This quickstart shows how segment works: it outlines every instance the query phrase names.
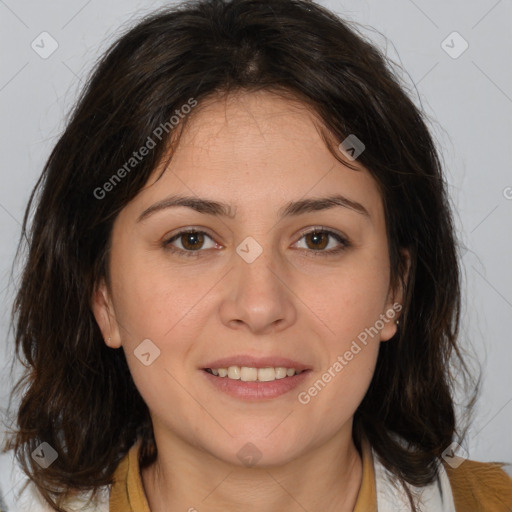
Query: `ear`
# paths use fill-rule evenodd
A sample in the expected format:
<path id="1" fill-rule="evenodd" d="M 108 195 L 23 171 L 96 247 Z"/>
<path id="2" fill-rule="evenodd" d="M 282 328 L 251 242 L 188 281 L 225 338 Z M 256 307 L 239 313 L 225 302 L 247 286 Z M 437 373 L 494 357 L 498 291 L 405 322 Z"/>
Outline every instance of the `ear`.
<path id="1" fill-rule="evenodd" d="M 398 328 L 396 322 L 402 316 L 401 312 L 403 309 L 404 296 L 402 283 L 407 284 L 408 282 L 411 260 L 410 251 L 404 247 L 400 251 L 405 265 L 405 269 L 399 280 L 396 288 L 394 289 L 390 286 L 386 303 L 382 316 L 384 327 L 381 331 L 381 341 L 386 341 L 393 337 L 396 333 Z"/>
<path id="2" fill-rule="evenodd" d="M 102 333 L 106 345 L 112 348 L 121 348 L 121 340 L 112 302 L 111 300 L 109 291 L 104 279 L 102 278 L 95 288 L 93 294 L 91 302 L 91 307 L 97 323 Z"/>

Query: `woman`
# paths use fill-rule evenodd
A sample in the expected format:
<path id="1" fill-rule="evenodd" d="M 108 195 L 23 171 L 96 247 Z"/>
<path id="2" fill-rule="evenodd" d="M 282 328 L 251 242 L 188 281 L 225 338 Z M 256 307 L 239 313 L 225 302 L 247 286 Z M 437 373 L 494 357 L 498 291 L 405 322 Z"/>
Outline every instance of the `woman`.
<path id="1" fill-rule="evenodd" d="M 91 510 L 130 511 L 304 510 L 336 512 L 387 510 L 504 511 L 512 508 L 512 483 L 499 464 L 476 463 L 461 456 L 462 430 L 454 418 L 452 363 L 467 373 L 457 342 L 460 296 L 456 241 L 444 179 L 433 142 L 420 112 L 405 94 L 380 53 L 333 14 L 312 2 L 299 0 L 205 0 L 162 11 L 140 23 L 116 42 L 97 66 L 31 197 L 23 225 L 30 249 L 15 307 L 16 343 L 27 370 L 17 389 L 22 395 L 12 446 L 30 480 L 29 491 L 53 510 L 68 511 L 87 503 Z M 38 198 L 31 229 L 26 228 L 30 206 Z"/>

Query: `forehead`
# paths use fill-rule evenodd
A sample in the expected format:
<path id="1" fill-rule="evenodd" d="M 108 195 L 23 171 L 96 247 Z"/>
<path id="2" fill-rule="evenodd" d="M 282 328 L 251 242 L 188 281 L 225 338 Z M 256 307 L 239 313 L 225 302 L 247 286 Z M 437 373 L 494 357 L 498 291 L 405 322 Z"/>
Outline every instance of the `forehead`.
<path id="1" fill-rule="evenodd" d="M 276 209 L 285 202 L 305 197 L 341 193 L 365 204 L 372 216 L 382 215 L 381 197 L 375 180 L 367 170 L 356 162 L 357 170 L 350 169 L 334 158 L 326 146 L 320 132 L 320 121 L 307 106 L 297 101 L 288 100 L 266 91 L 230 95 L 221 99 L 211 98 L 201 103 L 191 115 L 167 166 L 157 168 L 142 191 L 140 199 L 146 204 L 173 192 L 227 200 L 235 205 L 237 209 L 257 211 L 264 205 L 268 209 Z"/>

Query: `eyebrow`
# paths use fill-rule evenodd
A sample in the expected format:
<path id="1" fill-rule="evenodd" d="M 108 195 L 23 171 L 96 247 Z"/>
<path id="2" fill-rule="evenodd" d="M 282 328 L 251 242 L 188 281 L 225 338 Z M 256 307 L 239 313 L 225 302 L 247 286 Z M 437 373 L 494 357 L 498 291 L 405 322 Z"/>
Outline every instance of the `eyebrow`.
<path id="1" fill-rule="evenodd" d="M 143 211 L 138 217 L 137 222 L 140 222 L 157 212 L 166 209 L 174 207 L 186 207 L 203 214 L 226 217 L 231 219 L 235 217 L 235 210 L 231 205 L 217 201 L 189 196 L 174 195 L 157 202 Z M 369 219 L 372 219 L 366 208 L 361 204 L 342 195 L 338 194 L 326 197 L 308 198 L 288 203 L 278 211 L 278 216 L 282 218 L 291 216 L 295 216 L 311 212 L 331 209 L 335 207 L 343 207 L 354 211 L 361 214 Z"/>

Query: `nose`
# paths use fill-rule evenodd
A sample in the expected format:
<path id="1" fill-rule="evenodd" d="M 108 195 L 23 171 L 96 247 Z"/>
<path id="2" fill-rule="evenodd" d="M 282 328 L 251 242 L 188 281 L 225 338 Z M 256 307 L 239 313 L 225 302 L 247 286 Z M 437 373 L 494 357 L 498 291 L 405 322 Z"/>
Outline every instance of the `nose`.
<path id="1" fill-rule="evenodd" d="M 271 334 L 282 331 L 295 323 L 297 316 L 296 306 L 294 302 L 295 296 L 291 288 L 291 279 L 287 275 L 285 265 L 279 266 L 277 258 L 273 258 L 272 251 L 268 250 L 263 250 L 262 254 L 253 261 L 249 263 L 237 254 L 234 255 L 234 268 L 229 274 L 228 280 L 220 307 L 220 314 L 222 322 L 231 329 L 247 330 L 254 334 Z"/>

